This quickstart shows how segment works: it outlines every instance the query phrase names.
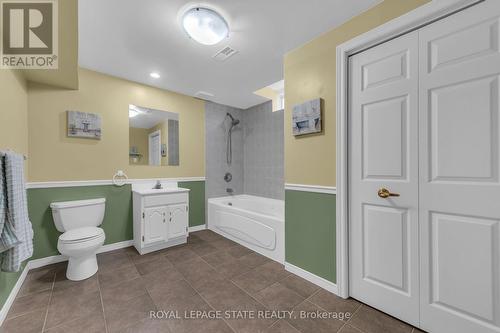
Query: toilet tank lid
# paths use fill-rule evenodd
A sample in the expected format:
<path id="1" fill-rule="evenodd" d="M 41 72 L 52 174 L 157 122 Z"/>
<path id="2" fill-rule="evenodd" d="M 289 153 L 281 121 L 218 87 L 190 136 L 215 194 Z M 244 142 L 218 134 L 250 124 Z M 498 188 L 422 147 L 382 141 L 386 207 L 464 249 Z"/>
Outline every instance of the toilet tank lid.
<path id="1" fill-rule="evenodd" d="M 107 200 L 104 198 L 96 198 L 98 199 L 82 200 L 73 201 L 59 202 L 54 202 L 49 205 L 53 209 L 60 209 L 67 208 L 80 207 L 92 205 L 104 204 Z"/>

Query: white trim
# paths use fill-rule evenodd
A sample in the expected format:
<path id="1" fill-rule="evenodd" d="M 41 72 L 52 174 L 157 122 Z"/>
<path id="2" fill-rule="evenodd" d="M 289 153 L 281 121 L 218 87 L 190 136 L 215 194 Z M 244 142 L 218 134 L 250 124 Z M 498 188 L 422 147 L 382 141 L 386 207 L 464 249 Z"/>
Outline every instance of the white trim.
<path id="1" fill-rule="evenodd" d="M 125 241 L 109 244 L 104 245 L 99 249 L 97 253 L 99 254 L 100 253 L 110 252 L 116 250 L 133 246 L 134 243 L 133 240 L 128 240 L 126 241 Z"/>
<path id="2" fill-rule="evenodd" d="M 348 60 L 349 56 L 409 32 L 462 9 L 483 1 L 484 0 L 441 0 L 431 2 L 421 6 L 410 12 L 392 20 L 345 43 L 337 46 L 337 74 L 336 81 L 337 91 L 336 118 L 337 122 L 336 145 L 336 180 L 337 189 L 336 212 L 337 285 L 340 296 L 345 298 L 349 297 L 348 239 L 348 138 L 347 134 L 348 94 Z"/>
<path id="3" fill-rule="evenodd" d="M 0 326 L 2 325 L 12 305 L 26 278 L 29 271 L 35 269 L 57 263 L 67 261 L 67 257 L 62 255 L 55 255 L 53 256 L 31 260 L 26 263 L 26 265 L 18 279 L 15 285 L 11 291 L 0 312 Z M 129 240 L 111 244 L 103 245 L 97 253 L 101 253 L 108 252 L 119 249 L 128 247 L 133 246 L 133 240 Z"/>
<path id="4" fill-rule="evenodd" d="M 23 270 L 16 283 L 11 291 L 2 308 L 0 311 L 0 326 L 1 326 L 6 318 L 9 311 L 14 302 L 16 297 L 22 286 L 27 276 L 28 272 L 30 269 L 28 264 L 27 263 Z"/>
<path id="5" fill-rule="evenodd" d="M 113 185 L 112 179 L 108 180 L 95 180 L 73 181 L 64 181 L 42 182 L 30 182 L 26 184 L 26 189 L 49 188 L 76 187 L 89 186 L 96 186 Z M 124 182 L 127 184 L 134 184 L 155 181 L 159 180 L 163 182 L 168 182 L 172 181 L 181 182 L 189 182 L 204 181 L 207 179 L 204 177 L 185 177 L 183 178 L 160 178 L 138 179 L 129 179 Z"/>
<path id="6" fill-rule="evenodd" d="M 34 269 L 66 261 L 69 259 L 65 256 L 61 255 L 55 255 L 53 256 L 31 260 L 28 263 L 30 269 Z M 97 252 L 97 254 L 102 253 L 108 252 L 124 248 L 133 246 L 133 240 L 124 241 L 105 245 L 103 245 Z"/>
<path id="7" fill-rule="evenodd" d="M 162 157 L 161 152 L 161 132 L 162 131 L 159 130 L 152 132 L 148 135 L 148 142 L 149 152 L 148 150 L 149 156 L 149 165 L 152 166 L 161 166 L 161 161 Z M 155 154 L 152 153 L 152 140 L 156 138 L 154 137 L 158 137 L 158 164 L 153 164 L 152 159 L 153 159 Z"/>
<path id="8" fill-rule="evenodd" d="M 288 190 L 319 193 L 330 194 L 335 194 L 338 192 L 337 191 L 336 187 L 314 185 L 296 184 L 286 183 L 285 185 L 285 189 Z"/>
<path id="9" fill-rule="evenodd" d="M 190 233 L 203 230 L 207 229 L 206 224 L 201 225 L 192 227 L 189 227 L 188 232 Z"/>
<path id="10" fill-rule="evenodd" d="M 323 278 L 316 275 L 301 268 L 287 262 L 285 262 L 285 269 L 290 272 L 316 285 L 338 296 L 338 289 L 336 284 Z"/>
<path id="11" fill-rule="evenodd" d="M 55 256 L 46 257 L 38 259 L 30 260 L 27 265 L 27 267 L 28 265 L 30 270 L 35 269 L 54 264 L 66 261 L 69 259 L 65 256 L 61 255 L 53 255 Z"/>

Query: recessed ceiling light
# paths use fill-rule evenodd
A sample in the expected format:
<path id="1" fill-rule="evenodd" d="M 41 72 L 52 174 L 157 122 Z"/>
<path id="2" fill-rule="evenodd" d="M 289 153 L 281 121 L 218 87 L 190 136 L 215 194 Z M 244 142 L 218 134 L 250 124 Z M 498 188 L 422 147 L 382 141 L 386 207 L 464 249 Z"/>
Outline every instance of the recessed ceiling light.
<path id="1" fill-rule="evenodd" d="M 229 36 L 229 27 L 225 19 L 217 12 L 211 9 L 200 7 L 195 7 L 186 11 L 182 19 L 182 24 L 185 31 L 189 37 L 202 44 L 207 45 L 215 45 L 225 38 Z"/>
<path id="2" fill-rule="evenodd" d="M 156 79 L 160 78 L 160 74 L 156 72 L 154 72 L 150 73 L 150 75 L 151 77 Z"/>

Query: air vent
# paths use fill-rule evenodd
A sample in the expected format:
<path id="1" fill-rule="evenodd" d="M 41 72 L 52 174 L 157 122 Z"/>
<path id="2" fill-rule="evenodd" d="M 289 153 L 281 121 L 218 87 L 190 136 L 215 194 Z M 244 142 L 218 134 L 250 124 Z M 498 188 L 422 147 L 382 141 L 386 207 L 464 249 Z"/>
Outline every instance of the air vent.
<path id="1" fill-rule="evenodd" d="M 239 51 L 237 51 L 229 46 L 227 46 L 221 50 L 214 55 L 213 58 L 220 61 L 224 61 L 238 52 Z"/>
<path id="2" fill-rule="evenodd" d="M 195 94 L 195 97 L 203 100 L 207 100 L 210 101 L 215 96 L 212 94 L 207 92 L 201 91 L 200 91 Z"/>

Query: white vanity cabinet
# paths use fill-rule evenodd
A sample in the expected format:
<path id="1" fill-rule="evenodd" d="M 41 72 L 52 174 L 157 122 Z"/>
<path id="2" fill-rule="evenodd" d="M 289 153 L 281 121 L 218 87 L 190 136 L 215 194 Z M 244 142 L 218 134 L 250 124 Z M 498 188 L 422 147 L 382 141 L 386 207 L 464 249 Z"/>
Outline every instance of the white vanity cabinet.
<path id="1" fill-rule="evenodd" d="M 188 234 L 189 206 L 189 190 L 181 188 L 169 188 L 157 190 L 148 189 L 133 189 L 133 213 L 134 245 L 137 250 L 140 254 L 144 254 L 180 244 L 186 243 Z"/>

